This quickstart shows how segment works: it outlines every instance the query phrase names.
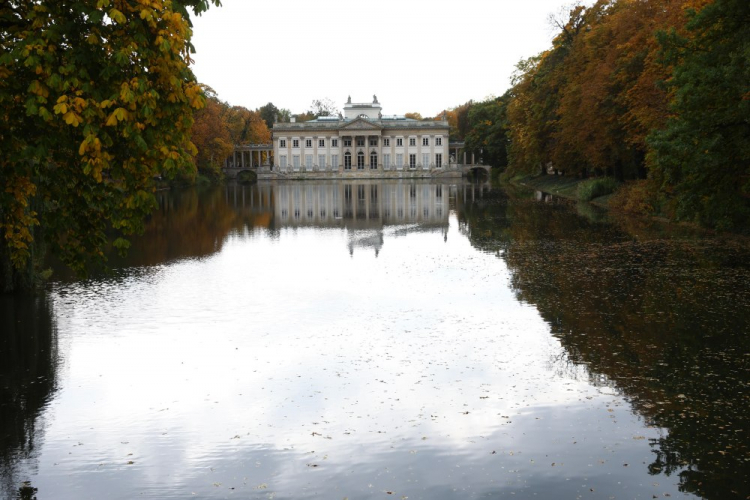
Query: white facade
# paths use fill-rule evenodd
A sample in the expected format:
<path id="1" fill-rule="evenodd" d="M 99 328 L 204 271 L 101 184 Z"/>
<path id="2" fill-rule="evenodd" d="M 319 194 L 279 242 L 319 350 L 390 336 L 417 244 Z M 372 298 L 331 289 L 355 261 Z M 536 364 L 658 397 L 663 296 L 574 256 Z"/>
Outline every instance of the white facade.
<path id="1" fill-rule="evenodd" d="M 281 172 L 337 172 L 343 175 L 353 175 L 385 177 L 398 172 L 428 172 L 444 170 L 448 167 L 449 149 L 449 126 L 447 121 L 423 121 L 408 119 L 401 116 L 384 116 L 377 98 L 373 96 L 373 103 L 352 103 L 349 99 L 344 108 L 345 115 L 337 117 L 323 117 L 302 123 L 276 123 L 273 128 L 274 170 Z"/>

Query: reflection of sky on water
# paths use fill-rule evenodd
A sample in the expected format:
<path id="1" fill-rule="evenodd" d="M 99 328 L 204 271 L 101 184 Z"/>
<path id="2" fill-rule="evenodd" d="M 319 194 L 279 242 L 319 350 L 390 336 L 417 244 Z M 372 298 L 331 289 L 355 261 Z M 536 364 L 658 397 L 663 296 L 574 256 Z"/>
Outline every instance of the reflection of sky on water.
<path id="1" fill-rule="evenodd" d="M 518 302 L 509 288 L 510 276 L 502 259 L 475 250 L 459 233 L 455 217 L 446 217 L 445 227 L 417 223 L 364 230 L 315 227 L 282 227 L 272 236 L 263 231 L 235 232 L 212 257 L 137 270 L 118 280 L 58 285 L 53 294 L 60 340 L 66 351 L 61 393 L 49 408 L 44 451 L 32 480 L 41 498 L 389 498 L 457 498 L 514 497 L 567 498 L 585 494 L 592 498 L 651 498 L 651 494 L 680 496 L 671 477 L 645 475 L 652 455 L 647 441 L 659 432 L 648 428 L 607 385 L 591 385 L 586 375 L 559 367 L 564 352 L 534 308 Z M 375 241 L 388 251 L 350 251 L 356 242 Z"/>

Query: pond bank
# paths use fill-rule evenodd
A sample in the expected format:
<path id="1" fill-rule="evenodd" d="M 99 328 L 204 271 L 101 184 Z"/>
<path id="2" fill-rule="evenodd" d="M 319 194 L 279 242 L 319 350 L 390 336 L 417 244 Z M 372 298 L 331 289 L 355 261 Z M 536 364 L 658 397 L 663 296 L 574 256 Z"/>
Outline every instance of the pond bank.
<path id="1" fill-rule="evenodd" d="M 542 176 L 519 176 L 506 180 L 512 184 L 523 186 L 552 194 L 560 197 L 577 201 L 581 201 L 577 194 L 579 185 L 589 179 L 555 175 L 544 175 Z M 595 198 L 588 202 L 603 208 L 609 208 L 608 202 L 612 195 L 607 195 Z"/>
<path id="2" fill-rule="evenodd" d="M 610 200 L 616 195 L 618 191 L 602 196 L 597 197 L 587 202 L 580 199 L 578 195 L 578 189 L 581 184 L 589 180 L 574 177 L 555 175 L 544 175 L 542 176 L 517 176 L 503 181 L 515 185 L 533 189 L 581 203 L 588 203 L 607 210 L 611 213 L 618 214 L 629 219 L 637 219 L 648 220 L 668 224 L 702 232 L 707 235 L 712 235 L 735 239 L 746 243 L 750 241 L 747 235 L 741 231 L 735 232 L 717 231 L 709 228 L 703 227 L 696 223 L 687 221 L 678 221 L 663 215 L 627 212 L 622 210 L 618 207 L 610 204 Z"/>

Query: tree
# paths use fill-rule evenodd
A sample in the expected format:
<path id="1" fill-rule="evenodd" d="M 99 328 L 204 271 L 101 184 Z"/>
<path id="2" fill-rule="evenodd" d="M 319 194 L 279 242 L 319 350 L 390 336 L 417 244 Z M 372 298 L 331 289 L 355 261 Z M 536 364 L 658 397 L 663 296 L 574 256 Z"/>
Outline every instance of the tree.
<path id="1" fill-rule="evenodd" d="M 423 118 L 421 114 L 417 112 L 409 112 L 404 114 L 405 118 L 417 120 L 421 121 Z"/>
<path id="2" fill-rule="evenodd" d="M 280 111 L 273 103 L 269 102 L 257 110 L 269 129 L 273 127 L 274 124 L 279 118 Z"/>
<path id="3" fill-rule="evenodd" d="M 265 122 L 261 117 L 259 112 L 249 110 L 241 106 L 231 106 L 225 104 L 226 108 L 226 120 L 229 130 L 231 140 L 233 144 L 245 144 L 250 143 L 254 144 L 265 143 L 269 143 L 271 139 L 270 132 Z"/>
<path id="4" fill-rule="evenodd" d="M 332 100 L 328 98 L 318 99 L 313 100 L 307 113 L 312 115 L 314 119 L 323 116 L 337 116 L 340 112 L 336 105 Z"/>
<path id="5" fill-rule="evenodd" d="M 507 106 L 511 98 L 509 93 L 499 98 L 495 98 L 482 102 L 474 103 L 469 112 L 470 130 L 465 139 L 465 148 L 476 153 L 481 153 L 481 157 L 484 163 L 501 169 L 507 167 L 508 155 L 507 149 L 509 144 L 508 131 Z"/>
<path id="6" fill-rule="evenodd" d="M 692 220 L 721 229 L 747 228 L 750 211 L 750 4 L 746 0 L 716 0 L 697 12 L 693 11 L 684 36 L 674 31 L 660 34 L 665 61 L 674 65 L 673 78 L 667 83 L 674 93 L 670 108 L 673 114 L 663 130 L 656 131 L 650 136 L 652 176 L 668 199 L 673 202 L 676 216 L 681 219 Z"/>
<path id="7" fill-rule="evenodd" d="M 110 233 L 117 248 L 124 249 L 129 245 L 125 237 L 143 230 L 143 218 L 154 208 L 154 177 L 169 176 L 193 169 L 192 156 L 196 151 L 189 139 L 193 110 L 203 107 L 204 96 L 189 67 L 191 33 L 188 8 L 198 15 L 220 0 L 91 0 L 63 1 L 13 0 L 0 3 L 0 183 L 4 188 L 0 195 L 0 281 L 5 291 L 28 285 L 41 228 L 48 246 L 58 254 L 62 261 L 81 274 L 93 263 L 102 263 Z"/>
<path id="8" fill-rule="evenodd" d="M 215 93 L 210 87 L 204 86 L 204 91 L 206 95 L 206 106 L 194 114 L 194 122 L 191 132 L 191 141 L 195 144 L 197 151 L 195 162 L 198 170 L 215 177 L 221 175 L 221 168 L 224 161 L 233 151 L 233 144 L 226 118 L 228 106 L 219 100 Z"/>

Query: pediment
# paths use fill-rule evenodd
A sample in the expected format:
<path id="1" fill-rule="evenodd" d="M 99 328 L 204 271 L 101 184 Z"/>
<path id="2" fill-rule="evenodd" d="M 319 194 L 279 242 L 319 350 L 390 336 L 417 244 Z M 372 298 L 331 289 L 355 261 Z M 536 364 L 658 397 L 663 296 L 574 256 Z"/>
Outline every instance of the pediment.
<path id="1" fill-rule="evenodd" d="M 341 127 L 342 130 L 382 130 L 382 126 L 373 123 L 363 118 L 357 118 L 352 121 L 346 124 Z"/>

